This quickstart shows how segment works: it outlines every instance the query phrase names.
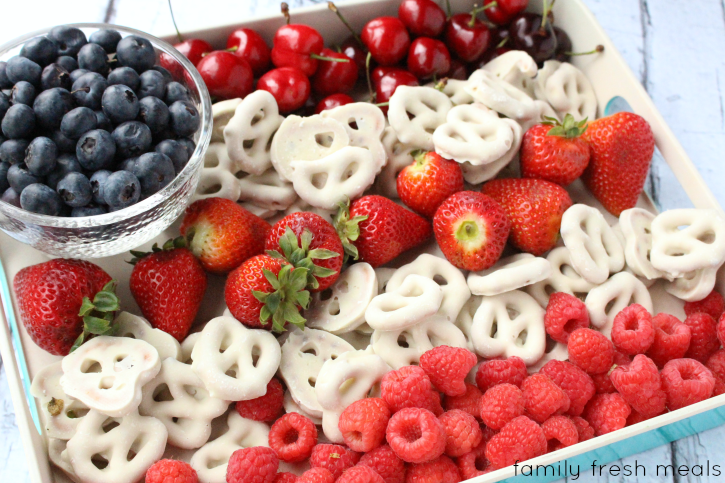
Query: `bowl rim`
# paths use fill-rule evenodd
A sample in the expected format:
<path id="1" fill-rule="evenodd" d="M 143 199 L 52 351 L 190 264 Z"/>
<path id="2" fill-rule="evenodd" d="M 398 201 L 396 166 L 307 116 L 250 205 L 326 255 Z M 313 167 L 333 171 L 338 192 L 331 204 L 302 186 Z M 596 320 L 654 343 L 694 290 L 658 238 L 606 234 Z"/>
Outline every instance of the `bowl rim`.
<path id="1" fill-rule="evenodd" d="M 133 28 L 107 23 L 71 23 L 60 25 L 82 29 L 114 29 L 123 34 L 140 36 L 150 41 L 165 54 L 169 55 L 182 66 L 185 72 L 192 80 L 198 91 L 201 108 L 201 125 L 195 150 L 190 159 L 198 158 L 197 163 L 187 162 L 184 168 L 166 187 L 149 197 L 123 209 L 99 215 L 80 217 L 57 217 L 32 213 L 0 200 L 1 215 L 35 225 L 68 229 L 101 227 L 114 224 L 143 214 L 150 211 L 176 193 L 203 165 L 203 157 L 212 136 L 212 104 L 208 90 L 201 76 L 193 64 L 171 44 L 153 35 Z M 30 32 L 0 45 L 0 57 L 36 37 L 47 34 L 55 26 Z"/>

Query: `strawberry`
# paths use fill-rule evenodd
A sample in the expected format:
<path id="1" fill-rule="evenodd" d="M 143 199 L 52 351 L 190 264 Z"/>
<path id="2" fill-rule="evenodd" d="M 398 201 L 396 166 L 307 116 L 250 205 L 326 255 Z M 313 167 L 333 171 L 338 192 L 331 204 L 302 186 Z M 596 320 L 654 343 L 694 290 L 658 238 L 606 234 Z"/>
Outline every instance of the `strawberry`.
<path id="1" fill-rule="evenodd" d="M 375 267 L 382 265 L 392 260 L 403 252 L 421 244 L 431 236 L 432 230 L 430 222 L 418 215 L 398 205 L 389 199 L 378 195 L 368 195 L 356 200 L 349 206 L 342 204 L 335 218 L 334 223 L 347 253 L 357 259 L 358 253 L 360 259 Z"/>
<path id="2" fill-rule="evenodd" d="M 646 120 L 640 116 L 629 112 L 620 113 L 590 122 L 584 137 L 591 145 L 591 160 L 582 177 L 586 186 L 610 213 L 618 217 L 622 211 L 635 206 L 643 189 L 654 152 L 655 143 L 652 131 Z"/>
<path id="3" fill-rule="evenodd" d="M 306 289 L 308 272 L 307 268 L 295 268 L 285 260 L 264 255 L 253 256 L 228 275 L 225 290 L 225 301 L 232 315 L 246 326 L 253 328 L 261 328 L 278 332 L 284 331 L 284 325 L 288 322 L 303 328 L 305 320 L 299 313 L 300 308 L 306 309 L 309 305 L 310 295 Z"/>
<path id="4" fill-rule="evenodd" d="M 295 267 L 308 268 L 308 288 L 313 292 L 325 290 L 337 280 L 343 264 L 343 256 L 344 250 L 340 239 L 334 227 L 322 217 L 314 213 L 308 212 L 296 212 L 285 217 L 274 225 L 268 235 L 265 246 L 268 256 L 281 257 L 280 250 L 284 255 L 285 259 Z"/>
<path id="5" fill-rule="evenodd" d="M 586 130 L 586 118 L 578 123 L 570 114 L 566 114 L 563 124 L 552 118 L 546 118 L 550 121 L 535 125 L 526 132 L 523 138 L 520 153 L 520 163 L 522 177 L 544 179 L 564 186 L 568 185 L 581 176 L 589 163 L 590 157 L 590 148 L 587 142 L 581 137 Z"/>
<path id="6" fill-rule="evenodd" d="M 503 208 L 491 198 L 478 192 L 470 191 L 459 191 L 443 202 L 436 212 L 433 221 L 433 226 L 436 240 L 446 258 L 455 266 L 464 270 L 479 271 L 491 267 L 500 257 L 509 234 L 510 223 Z"/>
<path id="7" fill-rule="evenodd" d="M 196 201 L 187 208 L 180 230 L 187 239 L 189 247 L 193 253 L 200 261 L 206 271 L 217 274 L 224 274 L 233 270 L 250 257 L 263 253 L 265 240 L 271 227 L 266 221 L 243 208 L 231 200 L 220 198 L 209 198 Z"/>
<path id="8" fill-rule="evenodd" d="M 185 339 L 193 323 L 202 301 L 207 285 L 207 276 L 201 264 L 187 247 L 183 236 L 165 243 L 161 249 L 154 244 L 151 254 L 132 250 L 131 254 L 135 257 L 130 263 L 134 265 L 130 278 L 130 289 L 145 318 L 150 322 L 152 326 L 170 334 L 180 342 Z"/>
<path id="9" fill-rule="evenodd" d="M 510 242 L 516 247 L 523 251 L 539 256 L 554 247 L 558 239 L 562 215 L 573 203 L 567 192 L 559 185 L 548 181 L 536 179 L 497 179 L 487 182 L 482 188 L 482 192 L 497 201 L 504 209 L 511 223 Z"/>
<path id="10" fill-rule="evenodd" d="M 114 314 L 119 308 L 119 301 L 114 292 L 115 283 L 107 273 L 96 265 L 85 261 L 69 259 L 54 259 L 43 263 L 24 268 L 17 273 L 14 279 L 14 288 L 22 321 L 32 340 L 41 348 L 54 355 L 66 355 L 82 344 L 89 334 L 101 335 L 111 333 Z"/>
<path id="11" fill-rule="evenodd" d="M 416 161 L 403 169 L 397 177 L 397 190 L 399 197 L 410 209 L 427 218 L 432 218 L 440 204 L 454 193 L 464 189 L 464 180 L 462 171 L 459 163 L 444 158 L 434 152 L 418 151 L 411 153 Z"/>

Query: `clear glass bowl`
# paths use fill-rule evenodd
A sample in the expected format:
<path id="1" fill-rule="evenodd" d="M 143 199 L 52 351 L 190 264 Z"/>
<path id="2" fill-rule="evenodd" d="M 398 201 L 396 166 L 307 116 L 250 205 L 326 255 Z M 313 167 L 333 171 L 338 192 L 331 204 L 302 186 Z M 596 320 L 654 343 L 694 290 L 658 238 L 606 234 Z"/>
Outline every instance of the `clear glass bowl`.
<path id="1" fill-rule="evenodd" d="M 164 65 L 174 71 L 174 78 L 188 88 L 201 117 L 201 127 L 194 136 L 196 149 L 186 166 L 168 186 L 150 197 L 122 210 L 97 216 L 75 218 L 38 215 L 0 201 L 0 229 L 12 237 L 41 251 L 55 256 L 78 258 L 98 258 L 117 254 L 133 249 L 155 237 L 169 226 L 184 211 L 198 184 L 204 156 L 210 140 L 212 127 L 211 101 L 206 87 L 196 68 L 179 52 L 166 42 L 138 30 L 106 24 L 83 23 L 71 25 L 84 31 L 87 36 L 102 28 L 114 28 L 124 37 L 132 34 L 148 39 L 157 51 L 157 56 L 164 55 Z M 47 34 L 49 29 L 31 33 L 0 46 L 0 60 L 6 61 L 11 57 L 18 54 L 23 44 L 34 37 Z"/>

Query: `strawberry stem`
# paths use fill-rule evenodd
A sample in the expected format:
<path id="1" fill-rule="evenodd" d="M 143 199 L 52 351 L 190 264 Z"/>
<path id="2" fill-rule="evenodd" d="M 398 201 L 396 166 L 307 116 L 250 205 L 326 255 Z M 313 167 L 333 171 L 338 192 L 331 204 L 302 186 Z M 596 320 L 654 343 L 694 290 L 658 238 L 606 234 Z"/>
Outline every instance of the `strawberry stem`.
<path id="1" fill-rule="evenodd" d="M 115 317 L 115 313 L 120 309 L 120 302 L 118 297 L 115 293 L 117 282 L 113 280 L 104 286 L 102 290 L 95 295 L 92 302 L 88 297 L 84 298 L 78 315 L 83 318 L 84 325 L 83 332 L 78 336 L 71 349 L 72 352 L 82 345 L 89 335 L 112 335 L 116 329 L 113 323 Z"/>
<path id="2" fill-rule="evenodd" d="M 150 252 L 146 252 L 133 250 L 129 251 L 133 256 L 132 260 L 126 262 L 130 264 L 134 265 L 143 258 L 154 253 L 165 251 L 171 251 L 178 248 L 187 248 L 191 239 L 190 239 L 188 243 L 186 238 L 180 235 L 179 237 L 167 240 L 160 248 L 158 244 L 154 244 Z"/>
<path id="3" fill-rule="evenodd" d="M 316 289 L 320 286 L 317 278 L 324 278 L 335 274 L 336 271 L 322 266 L 316 265 L 313 260 L 322 260 L 334 258 L 341 255 L 333 251 L 319 248 L 310 250 L 310 246 L 313 236 L 309 229 L 305 229 L 300 236 L 301 246 L 299 246 L 297 237 L 290 227 L 286 227 L 284 235 L 279 240 L 279 245 L 282 250 L 282 254 L 275 250 L 271 250 L 267 251 L 267 255 L 273 258 L 287 260 L 293 267 L 305 269 L 307 274 L 307 288 Z"/>
<path id="4" fill-rule="evenodd" d="M 541 124 L 553 126 L 547 133 L 547 136 L 560 136 L 569 139 L 575 138 L 581 136 L 587 129 L 587 118 L 577 122 L 571 114 L 567 114 L 561 124 L 557 119 L 550 117 L 545 117 L 545 121 Z"/>
<path id="5" fill-rule="evenodd" d="M 359 257 L 358 248 L 352 243 L 359 238 L 360 232 L 359 223 L 367 219 L 367 215 L 354 217 L 350 220 L 350 203 L 349 199 L 345 202 L 340 202 L 338 211 L 333 218 L 333 224 L 341 240 L 345 254 L 345 263 L 351 257 L 356 261 Z"/>
<path id="6" fill-rule="evenodd" d="M 289 264 L 285 264 L 276 276 L 268 269 L 263 269 L 263 274 L 274 290 L 273 292 L 251 291 L 255 298 L 264 305 L 260 311 L 260 322 L 265 326 L 271 318 L 273 325 L 272 329 L 276 332 L 285 332 L 285 323 L 289 322 L 303 329 L 306 321 L 299 312 L 300 308 L 308 309 L 310 300 L 310 292 L 304 289 L 307 283 L 308 271 L 304 268 L 294 268 Z"/>

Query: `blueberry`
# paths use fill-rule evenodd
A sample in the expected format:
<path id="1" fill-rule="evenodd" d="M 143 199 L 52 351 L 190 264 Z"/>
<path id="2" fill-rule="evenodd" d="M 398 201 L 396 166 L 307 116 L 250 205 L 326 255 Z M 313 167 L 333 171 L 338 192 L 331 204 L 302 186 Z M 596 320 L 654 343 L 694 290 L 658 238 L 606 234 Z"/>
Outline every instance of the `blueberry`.
<path id="1" fill-rule="evenodd" d="M 0 61 L 0 89 L 7 89 L 12 88 L 14 83 L 8 78 L 7 73 L 7 62 L 3 61 Z"/>
<path id="2" fill-rule="evenodd" d="M 56 166 L 58 151 L 57 147 L 53 141 L 47 137 L 39 136 L 31 141 L 26 152 L 25 159 L 25 163 L 31 173 L 39 177 L 46 176 L 52 172 Z"/>
<path id="3" fill-rule="evenodd" d="M 0 201 L 8 203 L 20 209 L 20 196 L 13 188 L 9 188 L 3 192 L 2 196 L 0 196 Z"/>
<path id="4" fill-rule="evenodd" d="M 34 85 L 39 86 L 42 69 L 39 65 L 31 60 L 24 57 L 16 56 L 8 59 L 6 71 L 8 78 L 14 83 L 24 80 Z"/>
<path id="5" fill-rule="evenodd" d="M 135 35 L 131 35 L 122 39 L 117 46 L 116 56 L 121 66 L 128 66 L 134 68 L 137 72 L 142 73 L 154 66 L 156 59 L 156 53 L 152 45 L 147 39 Z"/>
<path id="6" fill-rule="evenodd" d="M 7 178 L 10 185 L 16 192 L 21 193 L 25 187 L 35 183 L 41 183 L 43 178 L 35 176 L 29 172 L 25 164 L 15 164 L 10 167 L 8 171 Z"/>
<path id="7" fill-rule="evenodd" d="M 117 124 L 135 119 L 137 117 L 139 109 L 138 98 L 132 89 L 124 85 L 114 85 L 108 87 L 103 94 L 101 103 L 103 111 L 111 121 Z"/>
<path id="8" fill-rule="evenodd" d="M 167 83 L 173 81 L 173 77 L 169 70 L 159 65 L 155 65 L 150 69 L 161 73 L 164 77 Z"/>
<path id="9" fill-rule="evenodd" d="M 41 75 L 41 89 L 44 90 L 50 89 L 56 87 L 60 87 L 67 90 L 71 88 L 72 84 L 69 72 L 59 64 L 54 63 L 45 67 Z"/>
<path id="10" fill-rule="evenodd" d="M 112 132 L 112 136 L 116 144 L 118 156 L 123 159 L 140 155 L 146 152 L 150 149 L 152 140 L 152 135 L 148 126 L 138 121 L 129 121 L 121 124 Z"/>
<path id="11" fill-rule="evenodd" d="M 96 113 L 92 110 L 86 107 L 77 107 L 64 115 L 61 122 L 60 131 L 67 137 L 71 139 L 77 139 L 86 132 L 97 128 L 97 120 Z"/>
<path id="12" fill-rule="evenodd" d="M 108 118 L 102 110 L 96 110 L 94 112 L 96 116 L 97 124 L 97 128 L 105 130 L 110 132 L 113 128 L 111 121 Z"/>
<path id="13" fill-rule="evenodd" d="M 90 178 L 90 182 L 93 200 L 96 203 L 101 204 L 105 204 L 104 194 L 103 189 L 106 179 L 113 173 L 108 170 L 99 170 L 94 172 Z"/>
<path id="14" fill-rule="evenodd" d="M 75 154 L 76 145 L 77 139 L 72 139 L 66 136 L 59 129 L 51 132 L 49 136 L 53 141 L 56 145 L 59 151 L 63 153 L 70 153 Z"/>
<path id="15" fill-rule="evenodd" d="M 190 159 L 192 157 L 196 149 L 196 145 L 194 141 L 187 137 L 183 137 L 185 138 L 180 138 L 176 140 L 186 147 Z"/>
<path id="16" fill-rule="evenodd" d="M 162 141 L 169 139 L 177 139 L 178 136 L 174 133 L 170 126 L 169 126 L 159 131 L 154 133 L 153 144 L 157 144 Z"/>
<path id="17" fill-rule="evenodd" d="M 166 85 L 164 100 L 168 105 L 170 105 L 177 101 L 190 101 L 191 97 L 189 91 L 185 86 L 178 82 L 174 81 L 170 82 Z"/>
<path id="18" fill-rule="evenodd" d="M 101 75 L 94 72 L 88 72 L 75 81 L 72 86 L 73 97 L 77 105 L 96 110 L 100 109 L 102 104 L 102 97 L 105 91 L 108 87 L 108 81 Z"/>
<path id="19" fill-rule="evenodd" d="M 139 100 L 139 114 L 138 118 L 146 124 L 154 134 L 167 128 L 169 123 L 169 110 L 165 103 L 158 98 L 153 96 L 149 96 Z"/>
<path id="20" fill-rule="evenodd" d="M 76 172 L 70 172 L 63 177 L 58 183 L 56 190 L 65 204 L 71 207 L 80 207 L 88 205 L 92 199 L 92 191 L 90 181 L 84 174 Z"/>
<path id="21" fill-rule="evenodd" d="M 108 70 L 108 56 L 105 50 L 100 45 L 93 43 L 88 43 L 81 48 L 78 54 L 78 61 L 79 67 L 93 72 L 97 72 L 102 74 L 106 74 Z"/>
<path id="22" fill-rule="evenodd" d="M 20 55 L 33 61 L 42 67 L 46 66 L 53 62 L 58 55 L 58 45 L 55 41 L 43 36 L 41 37 L 36 37 L 26 42 L 21 49 Z"/>
<path id="23" fill-rule="evenodd" d="M 0 119 L 2 119 L 11 105 L 11 98 L 2 93 L 0 93 Z"/>
<path id="24" fill-rule="evenodd" d="M 129 87 L 135 91 L 138 89 L 140 82 L 140 77 L 134 69 L 130 67 L 118 67 L 110 72 L 108 76 L 108 84 L 111 85 L 121 84 Z"/>
<path id="25" fill-rule="evenodd" d="M 89 70 L 76 68 L 75 70 L 71 71 L 70 72 L 70 78 L 72 83 L 74 83 L 81 77 L 86 74 L 90 72 Z"/>
<path id="26" fill-rule="evenodd" d="M 163 98 L 167 82 L 163 75 L 159 72 L 155 70 L 148 70 L 140 75 L 140 86 L 137 92 L 140 99 L 148 96 L 152 96 L 160 98 Z"/>
<path id="27" fill-rule="evenodd" d="M 200 125 L 200 119 L 199 114 L 196 108 L 191 102 L 185 101 L 176 101 L 169 107 L 170 119 L 170 124 L 174 132 L 180 136 L 188 136 L 196 132 Z"/>
<path id="28" fill-rule="evenodd" d="M 32 107 L 36 94 L 36 90 L 33 85 L 26 81 L 20 81 L 14 85 L 10 98 L 10 104 L 24 104 Z"/>
<path id="29" fill-rule="evenodd" d="M 1 126 L 4 136 L 10 139 L 17 139 L 30 137 L 35 129 L 36 121 L 36 114 L 32 108 L 23 104 L 17 104 L 10 107 L 3 118 Z"/>
<path id="30" fill-rule="evenodd" d="M 24 161 L 25 151 L 30 143 L 24 139 L 10 139 L 3 142 L 0 146 L 0 161 L 12 164 L 19 164 Z"/>
<path id="31" fill-rule="evenodd" d="M 56 164 L 56 167 L 53 172 L 46 177 L 45 184 L 55 190 L 59 181 L 67 174 L 71 172 L 81 172 L 82 168 L 75 155 L 65 153 L 58 156 Z"/>
<path id="32" fill-rule="evenodd" d="M 140 180 L 133 174 L 127 171 L 117 171 L 109 176 L 106 180 L 103 187 L 104 200 L 112 210 L 128 207 L 139 201 L 142 191 Z"/>
<path id="33" fill-rule="evenodd" d="M 176 174 L 180 173 L 188 161 L 189 157 L 186 147 L 181 143 L 175 140 L 165 140 L 156 145 L 155 151 L 167 155 L 172 161 Z"/>
<path id="34" fill-rule="evenodd" d="M 27 211 L 49 216 L 57 216 L 61 215 L 63 206 L 61 198 L 54 190 L 43 184 L 39 183 L 29 184 L 21 193 L 20 198 L 21 208 Z"/>
<path id="35" fill-rule="evenodd" d="M 101 29 L 90 35 L 89 42 L 100 45 L 107 53 L 115 53 L 117 45 L 121 39 L 121 35 L 118 31 L 111 29 Z"/>
<path id="36" fill-rule="evenodd" d="M 91 170 L 107 169 L 112 166 L 116 150 L 116 146 L 110 133 L 104 130 L 96 129 L 83 134 L 76 145 L 76 155 L 80 164 L 84 169 Z"/>
<path id="37" fill-rule="evenodd" d="M 58 45 L 58 55 L 66 55 L 76 57 L 82 46 L 86 44 L 87 40 L 85 35 L 80 29 L 73 27 L 60 25 L 55 27 L 49 32 L 48 37 L 55 41 Z"/>
<path id="38" fill-rule="evenodd" d="M 33 106 L 38 125 L 48 130 L 53 130 L 58 129 L 64 115 L 75 107 L 74 99 L 68 90 L 61 88 L 53 88 L 39 93 L 34 101 Z"/>
<path id="39" fill-rule="evenodd" d="M 138 159 L 138 157 L 134 157 L 123 160 L 119 163 L 115 171 L 119 171 L 123 170 L 127 171 L 132 172 Z"/>
<path id="40" fill-rule="evenodd" d="M 0 162 L 0 192 L 4 192 L 10 187 L 7 176 L 9 169 L 11 165 L 5 162 Z"/>
<path id="41" fill-rule="evenodd" d="M 95 216 L 108 213 L 108 210 L 104 206 L 91 204 L 86 206 L 73 208 L 70 215 L 72 217 L 82 217 Z"/>
<path id="42" fill-rule="evenodd" d="M 169 184 L 174 179 L 175 175 L 174 167 L 170 158 L 162 153 L 152 152 L 141 155 L 138 159 L 134 167 L 133 172 L 136 176 L 141 184 L 143 198 L 150 196 L 157 192 Z"/>
<path id="43" fill-rule="evenodd" d="M 60 56 L 56 58 L 55 63 L 60 65 L 70 73 L 71 73 L 79 68 L 77 60 L 75 58 L 68 56 Z"/>

